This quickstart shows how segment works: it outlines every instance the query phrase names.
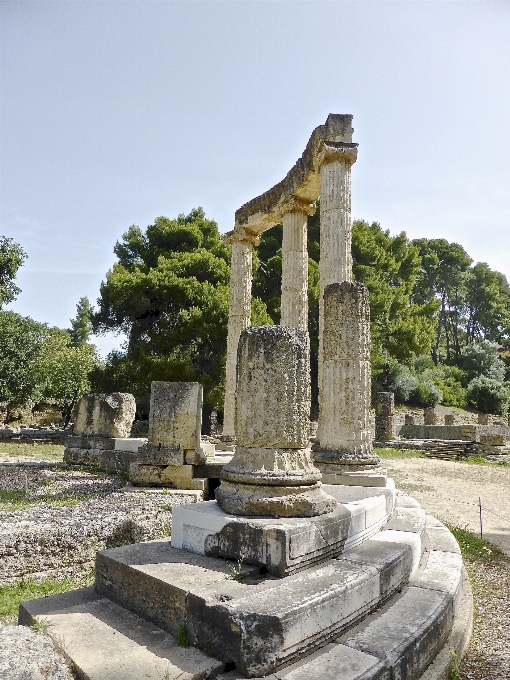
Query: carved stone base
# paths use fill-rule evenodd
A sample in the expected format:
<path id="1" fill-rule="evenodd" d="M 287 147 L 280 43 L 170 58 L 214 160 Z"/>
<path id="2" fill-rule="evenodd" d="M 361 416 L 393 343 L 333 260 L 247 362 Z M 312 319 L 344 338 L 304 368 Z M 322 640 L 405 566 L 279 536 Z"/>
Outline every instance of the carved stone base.
<path id="1" fill-rule="evenodd" d="M 314 451 L 313 456 L 314 462 L 317 466 L 322 468 L 321 464 L 325 464 L 339 466 L 347 466 L 352 469 L 362 470 L 379 465 L 380 459 L 373 451 L 371 443 L 361 444 L 353 450 L 345 449 L 330 450 L 326 449 L 321 449 L 319 445 L 313 447 Z"/>
<path id="2" fill-rule="evenodd" d="M 236 515 L 260 517 L 312 517 L 334 511 L 337 502 L 324 492 L 319 481 L 313 485 L 299 486 L 281 486 L 254 484 L 232 483 L 222 480 L 221 486 L 215 492 L 218 503 L 225 512 Z"/>

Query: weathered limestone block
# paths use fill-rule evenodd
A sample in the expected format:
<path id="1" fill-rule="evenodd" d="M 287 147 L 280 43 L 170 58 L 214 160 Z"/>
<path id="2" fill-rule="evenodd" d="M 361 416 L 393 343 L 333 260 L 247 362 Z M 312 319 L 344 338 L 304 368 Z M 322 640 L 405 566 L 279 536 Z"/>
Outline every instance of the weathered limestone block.
<path id="1" fill-rule="evenodd" d="M 222 468 L 220 487 L 215 492 L 220 508 L 231 514 L 280 517 L 314 516 L 333 511 L 336 502 L 322 491 L 319 470 L 313 466 L 309 447 L 309 420 L 310 398 L 308 335 L 305 331 L 278 326 L 249 327 L 241 334 L 238 351 L 238 376 L 236 394 L 236 429 L 238 445 L 230 463 Z"/>
<path id="2" fill-rule="evenodd" d="M 455 423 L 455 418 L 453 414 L 445 414 L 444 418 L 444 422 L 445 426 L 453 426 Z"/>
<path id="3" fill-rule="evenodd" d="M 416 423 L 416 419 L 414 415 L 410 414 L 405 414 L 404 420 L 404 424 L 407 425 L 415 425 Z"/>
<path id="4" fill-rule="evenodd" d="M 75 408 L 73 415 L 74 424 L 73 431 L 74 435 L 99 436 L 113 438 L 124 438 L 129 436 L 135 415 L 136 405 L 133 395 L 126 393 L 114 393 L 110 394 L 87 394 L 82 397 Z"/>
<path id="5" fill-rule="evenodd" d="M 478 416 L 478 424 L 483 425 L 490 425 L 490 414 L 479 413 Z"/>
<path id="6" fill-rule="evenodd" d="M 506 442 L 506 438 L 504 434 L 491 433 L 489 434 L 480 434 L 479 439 L 479 443 L 492 446 L 504 446 Z"/>
<path id="7" fill-rule="evenodd" d="M 436 425 L 437 423 L 437 413 L 435 408 L 433 407 L 428 407 L 424 409 L 424 425 Z"/>
<path id="8" fill-rule="evenodd" d="M 380 459 L 373 453 L 370 426 L 370 394 L 371 378 L 370 355 L 370 328 L 368 290 L 359 282 L 344 281 L 327 286 L 324 295 L 323 370 L 318 432 L 319 445 L 314 446 L 316 463 L 357 466 L 361 470 L 366 465 L 376 465 Z"/>
<path id="9" fill-rule="evenodd" d="M 129 469 L 129 479 L 131 483 L 137 486 L 155 486 L 168 487 L 186 490 L 201 490 L 207 493 L 207 488 L 208 480 L 203 478 L 194 478 L 194 465 L 171 465 L 167 466 L 153 465 L 139 465 L 138 462 L 133 462 Z"/>
<path id="10" fill-rule="evenodd" d="M 154 381 L 151 386 L 151 394 L 149 424 L 149 443 L 159 447 L 166 447 L 170 449 L 200 449 L 201 414 L 202 404 L 202 386 L 198 383 L 174 382 L 162 382 Z"/>
<path id="11" fill-rule="evenodd" d="M 396 424 L 395 419 L 394 396 L 394 392 L 380 392 L 377 394 L 376 407 L 376 431 L 375 436 L 376 440 L 381 442 L 394 440 L 396 437 Z M 406 414 L 406 425 L 408 416 Z M 414 417 L 412 417 L 414 423 Z"/>

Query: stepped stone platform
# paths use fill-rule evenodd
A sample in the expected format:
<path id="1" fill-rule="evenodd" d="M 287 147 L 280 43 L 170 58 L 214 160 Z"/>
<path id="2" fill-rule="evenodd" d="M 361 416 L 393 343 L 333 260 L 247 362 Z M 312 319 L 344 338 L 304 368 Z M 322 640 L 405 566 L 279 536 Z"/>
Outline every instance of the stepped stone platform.
<path id="1" fill-rule="evenodd" d="M 66 437 L 63 458 L 64 463 L 75 465 L 84 465 L 106 470 L 122 470 L 127 472 L 132 462 L 136 461 L 138 449 L 148 442 L 146 438 L 130 438 L 108 437 L 80 435 L 70 435 Z"/>
<path id="2" fill-rule="evenodd" d="M 95 587 L 21 604 L 18 623 L 30 626 L 37 619 L 47 619 L 51 636 L 58 637 L 78 669 L 78 677 L 93 680 L 175 679 L 186 680 L 212 678 L 235 680 L 247 677 L 293 680 L 316 677 L 326 680 L 435 680 L 445 673 L 453 652 L 460 656 L 469 640 L 472 615 L 471 597 L 456 540 L 440 522 L 425 514 L 414 499 L 399 493 L 350 486 L 341 490 L 349 496 L 341 505 L 355 519 L 354 505 L 364 508 L 365 522 L 372 504 L 394 507 L 388 522 L 374 534 L 337 556 L 278 579 L 256 564 L 229 565 L 227 560 L 176 549 L 166 539 L 98 552 Z M 191 647 L 180 647 L 175 638 L 191 643 Z"/>

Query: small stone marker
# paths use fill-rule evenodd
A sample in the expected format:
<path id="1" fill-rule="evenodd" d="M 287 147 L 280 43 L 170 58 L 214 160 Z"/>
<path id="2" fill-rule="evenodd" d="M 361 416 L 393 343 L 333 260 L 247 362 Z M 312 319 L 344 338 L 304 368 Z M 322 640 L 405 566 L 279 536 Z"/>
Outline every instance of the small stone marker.
<path id="1" fill-rule="evenodd" d="M 77 435 L 123 438 L 129 437 L 135 415 L 136 405 L 133 395 L 126 393 L 114 393 L 110 394 L 88 394 L 83 396 L 75 407 L 73 433 Z"/>
<path id="2" fill-rule="evenodd" d="M 394 392 L 378 392 L 377 396 L 375 409 L 376 413 L 376 426 L 375 439 L 380 442 L 393 441 L 396 437 L 395 413 L 394 402 Z M 412 418 L 414 425 L 414 416 L 410 416 L 406 414 L 405 419 L 406 425 L 408 418 Z"/>
<path id="3" fill-rule="evenodd" d="M 452 426 L 455 424 L 454 421 L 454 415 L 452 414 L 445 414 L 444 418 L 444 422 L 445 426 Z"/>
<path id="4" fill-rule="evenodd" d="M 424 409 L 424 425 L 436 425 L 437 423 L 437 416 L 436 409 L 433 407 L 428 407 Z"/>
<path id="5" fill-rule="evenodd" d="M 221 486 L 215 491 L 218 504 L 226 512 L 238 515 L 250 515 L 262 517 L 311 517 L 332 511 L 336 506 L 336 502 L 321 489 L 321 472 L 313 465 L 309 443 L 310 381 L 309 372 L 309 342 L 307 331 L 278 326 L 247 327 L 240 336 L 238 352 L 235 426 L 238 444 L 232 461 L 222 469 Z"/>
<path id="6" fill-rule="evenodd" d="M 479 413 L 478 416 L 478 424 L 483 425 L 490 425 L 490 416 L 489 414 Z"/>
<path id="7" fill-rule="evenodd" d="M 414 415 L 410 414 L 405 414 L 404 420 L 404 424 L 407 425 L 415 425 L 416 423 L 416 419 Z"/>

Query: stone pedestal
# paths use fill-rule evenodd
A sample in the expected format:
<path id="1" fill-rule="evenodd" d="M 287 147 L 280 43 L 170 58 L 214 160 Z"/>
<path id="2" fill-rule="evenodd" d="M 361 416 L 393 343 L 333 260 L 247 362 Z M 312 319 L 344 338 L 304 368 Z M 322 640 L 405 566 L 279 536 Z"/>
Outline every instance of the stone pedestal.
<path id="1" fill-rule="evenodd" d="M 454 420 L 454 415 L 452 414 L 446 414 L 444 417 L 444 422 L 445 426 L 452 426 L 455 424 Z"/>
<path id="2" fill-rule="evenodd" d="M 488 414 L 479 413 L 478 416 L 478 424 L 483 425 L 490 425 L 490 415 Z"/>
<path id="3" fill-rule="evenodd" d="M 304 331 L 277 326 L 249 327 L 241 334 L 238 351 L 238 376 L 236 394 L 236 415 L 235 428 L 238 444 L 232 461 L 222 469 L 221 485 L 216 491 L 217 502 L 225 512 L 237 515 L 265 517 L 310 517 L 333 511 L 336 502 L 321 490 L 320 472 L 312 463 L 309 446 L 309 420 L 310 398 L 308 334 Z"/>
<path id="4" fill-rule="evenodd" d="M 363 470 L 378 464 L 379 458 L 373 453 L 370 429 L 370 391 L 371 381 L 370 358 L 370 328 L 368 292 L 362 283 L 345 281 L 329 285 L 325 290 L 324 297 L 323 372 L 318 431 L 318 444 L 314 445 L 314 460 L 323 472 L 335 471 L 340 466 L 345 470 Z"/>
<path id="5" fill-rule="evenodd" d="M 200 437 L 202 404 L 202 387 L 199 383 L 171 382 L 154 381 L 151 386 L 151 396 L 149 420 L 149 436 L 148 443 L 139 449 L 137 461 L 130 466 L 129 479 L 132 484 L 140 486 L 167 486 L 184 489 L 206 490 L 207 479 L 194 479 L 194 465 L 200 465 L 206 462 L 206 456 L 201 447 Z"/>
<path id="6" fill-rule="evenodd" d="M 229 314 L 227 342 L 226 374 L 223 435 L 231 437 L 235 435 L 234 419 L 235 415 L 235 399 L 236 377 L 237 347 L 241 332 L 251 324 L 252 255 L 252 247 L 259 244 L 259 238 L 244 228 L 232 233 L 228 238 L 228 242 L 232 244 Z"/>
<path id="7" fill-rule="evenodd" d="M 138 448 L 145 443 L 146 439 L 131 439 L 130 434 L 136 408 L 134 396 L 128 393 L 96 394 L 83 395 L 73 410 L 73 434 L 66 437 L 63 457 L 64 463 L 91 466 L 105 470 L 127 471 L 131 463 L 136 460 Z"/>
<path id="8" fill-rule="evenodd" d="M 394 406 L 394 392 L 378 392 L 376 402 L 376 428 L 375 437 L 376 441 L 380 442 L 393 441 L 396 437 L 395 409 Z M 413 418 L 414 423 L 414 417 L 405 415 L 406 423 L 408 418 Z"/>
<path id="9" fill-rule="evenodd" d="M 404 421 L 405 425 L 415 425 L 416 423 L 416 419 L 414 415 L 409 414 L 405 414 Z"/>

